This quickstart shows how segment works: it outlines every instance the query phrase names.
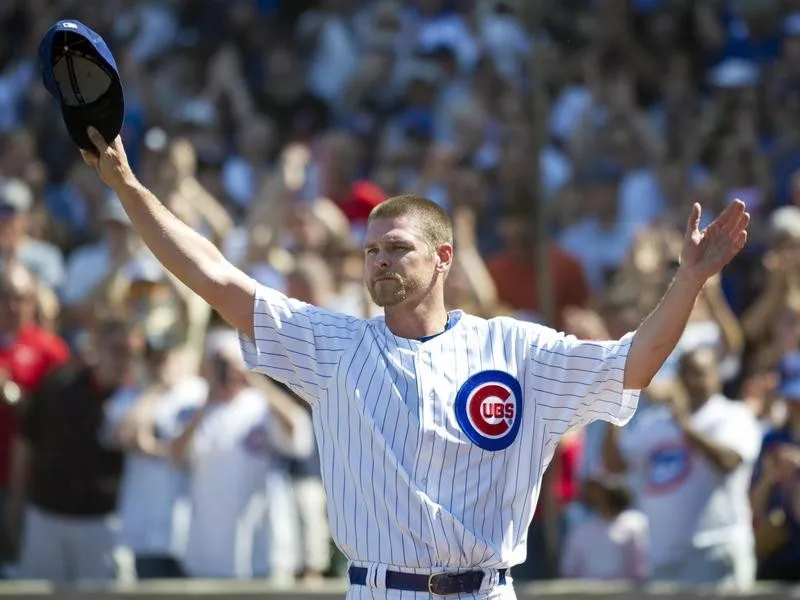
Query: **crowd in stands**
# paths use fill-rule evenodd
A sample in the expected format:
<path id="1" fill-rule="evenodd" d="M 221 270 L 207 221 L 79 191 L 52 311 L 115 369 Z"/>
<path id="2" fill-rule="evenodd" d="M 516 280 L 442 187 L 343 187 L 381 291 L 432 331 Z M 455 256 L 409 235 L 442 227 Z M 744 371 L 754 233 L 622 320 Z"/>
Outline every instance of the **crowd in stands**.
<path id="1" fill-rule="evenodd" d="M 127 109 L 122 137 L 137 176 L 176 214 L 219 246 L 227 258 L 262 283 L 327 309 L 365 318 L 380 315 L 363 286 L 361 240 L 369 211 L 388 196 L 410 191 L 445 207 L 455 226 L 456 261 L 447 283 L 447 305 L 488 318 L 503 315 L 539 322 L 587 339 L 617 338 L 634 329 L 655 306 L 675 273 L 691 205 L 700 201 L 704 227 L 733 199 L 743 199 L 752 217 L 748 246 L 702 293 L 680 344 L 642 397 L 636 416 L 625 429 L 596 424 L 566 434 L 550 467 L 529 536 L 528 561 L 513 570 L 515 580 L 550 578 L 649 580 L 747 588 L 758 579 L 800 581 L 800 0 L 561 0 L 545 3 L 540 28 L 532 29 L 527 1 L 491 0 L 6 0 L 0 3 L 0 436 L 0 551 L 5 577 L 66 581 L 185 577 L 310 579 L 343 575 L 341 556 L 331 543 L 309 408 L 281 383 L 245 371 L 234 331 L 155 261 L 133 229 L 121 205 L 80 157 L 41 81 L 36 50 L 43 33 L 59 18 L 77 18 L 104 36 L 120 65 Z M 540 147 L 530 133 L 536 89 L 546 96 L 547 115 Z"/>

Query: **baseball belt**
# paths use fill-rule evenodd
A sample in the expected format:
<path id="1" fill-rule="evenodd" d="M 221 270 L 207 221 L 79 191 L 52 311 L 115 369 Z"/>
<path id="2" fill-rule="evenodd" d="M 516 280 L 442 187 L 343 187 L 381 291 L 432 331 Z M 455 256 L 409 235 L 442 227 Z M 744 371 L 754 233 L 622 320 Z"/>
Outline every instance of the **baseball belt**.
<path id="1" fill-rule="evenodd" d="M 480 591 L 485 574 L 483 571 L 472 571 L 461 573 L 441 573 L 429 575 L 405 573 L 388 570 L 386 574 L 385 585 L 386 589 L 420 592 L 426 592 L 439 596 L 463 593 L 472 593 Z M 354 585 L 367 585 L 368 569 L 363 567 L 349 567 L 349 582 Z M 499 569 L 499 585 L 505 585 L 508 569 Z"/>

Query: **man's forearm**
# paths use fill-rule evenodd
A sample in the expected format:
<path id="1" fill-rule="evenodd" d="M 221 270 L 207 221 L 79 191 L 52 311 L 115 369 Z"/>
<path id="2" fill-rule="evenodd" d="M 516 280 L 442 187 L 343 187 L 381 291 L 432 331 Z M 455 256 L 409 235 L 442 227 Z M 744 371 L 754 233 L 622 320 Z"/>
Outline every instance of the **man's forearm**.
<path id="1" fill-rule="evenodd" d="M 658 306 L 644 321 L 635 333 L 626 363 L 624 375 L 624 388 L 629 389 L 641 389 L 647 387 L 664 362 L 674 349 L 684 330 L 703 285 L 683 275 L 679 271 L 675 278 Z"/>
<path id="2" fill-rule="evenodd" d="M 213 244 L 174 215 L 143 185 L 133 178 L 115 190 L 132 222 L 133 226 L 140 235 L 147 246 L 164 266 L 186 285 L 201 295 L 209 275 L 206 271 L 212 271 L 214 266 L 223 262 L 223 256 Z"/>
<path id="3" fill-rule="evenodd" d="M 213 307 L 229 325 L 249 336 L 253 336 L 253 305 L 256 286 L 253 280 L 240 270 L 235 268 L 212 243 L 179 219 L 144 186 L 137 179 L 130 168 L 122 141 L 119 135 L 109 144 L 95 128 L 89 127 L 87 131 L 95 151 L 80 150 L 84 161 L 95 169 L 106 184 L 114 190 L 121 201 L 136 231 L 161 264 L 179 280 Z"/>

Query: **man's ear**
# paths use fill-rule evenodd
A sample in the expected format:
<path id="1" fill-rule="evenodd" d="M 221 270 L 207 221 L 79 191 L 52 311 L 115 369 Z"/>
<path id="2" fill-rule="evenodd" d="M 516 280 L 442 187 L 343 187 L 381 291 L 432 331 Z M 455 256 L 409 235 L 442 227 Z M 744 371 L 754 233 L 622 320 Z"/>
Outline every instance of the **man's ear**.
<path id="1" fill-rule="evenodd" d="M 453 256 L 453 246 L 450 244 L 440 244 L 436 250 L 437 262 L 437 269 L 441 272 L 445 272 L 452 266 Z"/>

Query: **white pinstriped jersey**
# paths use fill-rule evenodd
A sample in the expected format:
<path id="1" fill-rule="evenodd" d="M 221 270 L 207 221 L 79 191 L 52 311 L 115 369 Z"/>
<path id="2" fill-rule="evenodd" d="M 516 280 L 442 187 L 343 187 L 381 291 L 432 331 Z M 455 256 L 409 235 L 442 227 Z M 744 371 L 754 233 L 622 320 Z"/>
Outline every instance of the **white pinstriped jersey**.
<path id="1" fill-rule="evenodd" d="M 339 548 L 356 565 L 382 564 L 416 573 L 449 569 L 510 567 L 525 560 L 527 530 L 537 502 L 542 477 L 561 435 L 569 429 L 599 419 L 623 426 L 634 414 L 639 392 L 623 390 L 623 371 L 633 334 L 617 342 L 582 342 L 539 325 L 502 318 L 485 320 L 453 310 L 454 326 L 425 343 L 394 336 L 380 317 L 366 320 L 340 315 L 303 303 L 258 285 L 254 306 L 254 341 L 241 334 L 242 352 L 248 367 L 286 383 L 312 406 L 332 533 Z"/>

